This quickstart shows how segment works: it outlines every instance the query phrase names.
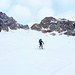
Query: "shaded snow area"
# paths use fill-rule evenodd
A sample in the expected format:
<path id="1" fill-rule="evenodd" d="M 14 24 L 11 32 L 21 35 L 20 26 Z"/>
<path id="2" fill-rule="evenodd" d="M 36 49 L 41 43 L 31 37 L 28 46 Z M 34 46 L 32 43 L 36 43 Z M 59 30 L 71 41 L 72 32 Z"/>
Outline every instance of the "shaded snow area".
<path id="1" fill-rule="evenodd" d="M 60 35 L 56 33 L 56 36 L 53 36 L 49 34 L 44 34 L 40 32 L 28 30 L 27 31 L 23 30 L 17 30 L 15 31 L 6 32 L 2 31 L 0 34 L 0 75 L 75 75 L 75 37 L 73 36 L 67 37 L 69 36 L 64 35 Z M 39 40 L 41 38 L 44 42 L 44 49 L 39 49 L 38 39 Z"/>

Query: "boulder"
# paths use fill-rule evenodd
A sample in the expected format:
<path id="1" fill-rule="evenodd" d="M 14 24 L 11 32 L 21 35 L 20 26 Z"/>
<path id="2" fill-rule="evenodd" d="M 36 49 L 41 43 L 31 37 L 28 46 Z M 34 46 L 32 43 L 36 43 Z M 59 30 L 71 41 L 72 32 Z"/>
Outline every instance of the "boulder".
<path id="1" fill-rule="evenodd" d="M 52 30 L 47 30 L 47 32 L 52 32 Z"/>
<path id="2" fill-rule="evenodd" d="M 9 29 L 16 30 L 17 30 L 17 26 L 15 24 L 11 24 L 9 27 L 11 28 Z"/>
<path id="3" fill-rule="evenodd" d="M 42 30 L 42 33 L 47 33 L 47 30 Z"/>
<path id="4" fill-rule="evenodd" d="M 53 31 L 55 30 L 55 25 L 53 23 L 50 27 L 50 30 Z"/>
<path id="5" fill-rule="evenodd" d="M 29 29 L 29 26 L 27 25 L 20 25 L 19 28 L 27 30 Z"/>
<path id="6" fill-rule="evenodd" d="M 75 36 L 75 31 L 71 31 L 71 35 L 74 36 Z"/>
<path id="7" fill-rule="evenodd" d="M 29 28 L 29 26 L 27 25 L 25 25 L 24 24 L 23 29 L 28 30 Z"/>
<path id="8" fill-rule="evenodd" d="M 44 28 L 50 28 L 48 27 L 52 24 L 51 23 L 56 21 L 56 19 L 52 17 L 45 17 L 40 23 L 40 25 Z"/>
<path id="9" fill-rule="evenodd" d="M 50 35 L 55 36 L 56 34 L 55 33 L 51 33 Z"/>
<path id="10" fill-rule="evenodd" d="M 35 24 L 31 26 L 31 28 L 32 30 L 41 31 L 41 27 L 39 26 L 37 26 L 39 25 L 35 23 Z"/>

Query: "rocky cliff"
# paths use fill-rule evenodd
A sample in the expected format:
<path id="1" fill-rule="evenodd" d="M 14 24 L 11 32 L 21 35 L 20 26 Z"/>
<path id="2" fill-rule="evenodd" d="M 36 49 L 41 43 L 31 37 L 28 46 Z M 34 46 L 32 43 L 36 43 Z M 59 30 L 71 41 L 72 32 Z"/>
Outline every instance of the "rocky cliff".
<path id="1" fill-rule="evenodd" d="M 65 32 L 64 34 L 71 35 L 75 35 L 75 21 L 71 21 L 66 19 L 58 19 L 51 17 L 46 17 L 42 20 L 41 21 L 39 24 L 36 23 L 32 25 L 31 29 L 33 30 L 42 31 L 44 33 L 55 31 L 57 31 L 59 33 L 66 31 Z"/>
<path id="2" fill-rule="evenodd" d="M 9 28 L 13 30 L 19 29 L 20 28 L 25 29 L 29 29 L 29 26 L 28 25 L 24 25 L 17 23 L 17 22 L 13 17 L 9 17 L 4 13 L 0 12 L 0 33 L 1 31 L 2 30 L 9 31 Z"/>
<path id="3" fill-rule="evenodd" d="M 63 19 L 57 19 L 53 17 L 45 17 L 43 20 L 41 20 L 41 22 L 38 24 L 37 23 L 33 24 L 31 27 L 32 30 L 36 30 L 36 31 L 42 31 L 43 33 L 47 33 L 48 32 L 50 33 L 50 32 L 57 31 L 58 33 L 64 32 L 64 34 L 66 34 L 66 35 L 72 35 L 75 36 L 75 21 L 71 21 L 63 18 Z M 21 29 L 24 29 L 26 30 L 29 29 L 29 26 L 28 25 L 23 25 L 18 23 L 13 17 L 8 17 L 5 13 L 0 12 L 0 33 L 2 30 L 9 31 L 9 29 L 16 30 L 21 28 Z M 65 32 L 64 31 L 65 31 Z"/>

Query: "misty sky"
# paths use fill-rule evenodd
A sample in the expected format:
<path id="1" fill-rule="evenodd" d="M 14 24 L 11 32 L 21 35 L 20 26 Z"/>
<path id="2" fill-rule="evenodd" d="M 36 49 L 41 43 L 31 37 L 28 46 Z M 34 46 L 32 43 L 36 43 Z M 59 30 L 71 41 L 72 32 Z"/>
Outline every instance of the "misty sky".
<path id="1" fill-rule="evenodd" d="M 75 0 L 0 0 L 0 12 L 6 13 L 10 18 L 11 16 L 18 22 L 22 24 L 28 24 L 38 22 L 40 22 L 43 18 L 52 16 L 58 19 L 59 18 L 64 18 L 75 21 Z"/>

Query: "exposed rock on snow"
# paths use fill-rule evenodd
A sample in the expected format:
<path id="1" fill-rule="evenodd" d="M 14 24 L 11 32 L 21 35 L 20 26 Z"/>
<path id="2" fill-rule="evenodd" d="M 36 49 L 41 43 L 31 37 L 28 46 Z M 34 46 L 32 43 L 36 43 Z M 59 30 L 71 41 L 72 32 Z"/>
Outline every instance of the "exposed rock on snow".
<path id="1" fill-rule="evenodd" d="M 31 29 L 33 30 L 42 31 L 44 33 L 55 31 L 57 31 L 59 33 L 66 31 L 65 35 L 67 32 L 68 34 L 66 35 L 75 35 L 71 32 L 74 32 L 75 26 L 75 22 L 73 21 L 68 20 L 63 18 L 64 19 L 56 19 L 52 17 L 46 17 L 38 24 L 36 24 L 32 25 Z"/>
<path id="2" fill-rule="evenodd" d="M 29 26 L 28 25 L 24 25 L 17 23 L 17 22 L 13 17 L 9 17 L 4 13 L 0 12 L 0 33 L 1 31 L 2 30 L 9 31 L 9 28 L 13 30 L 15 30 L 19 28 L 27 30 L 28 28 L 29 30 Z"/>
<path id="3" fill-rule="evenodd" d="M 36 23 L 32 25 L 31 29 L 34 30 L 41 31 L 42 27 L 38 24 Z"/>
<path id="4" fill-rule="evenodd" d="M 46 17 L 42 20 L 41 21 L 39 24 L 36 23 L 31 26 L 32 31 L 33 30 L 40 31 L 44 33 L 50 32 L 49 33 L 53 31 L 57 31 L 59 33 L 66 31 L 64 34 L 69 35 L 75 36 L 75 21 L 71 21 L 63 18 L 61 19 L 62 18 L 58 19 L 57 19 L 53 17 Z M 9 28 L 13 30 L 16 30 L 22 28 L 20 29 L 25 29 L 25 30 L 29 29 L 29 26 L 28 25 L 24 25 L 17 23 L 17 22 L 13 17 L 9 17 L 4 13 L 0 12 L 0 33 L 1 31 L 2 30 L 9 31 Z"/>

